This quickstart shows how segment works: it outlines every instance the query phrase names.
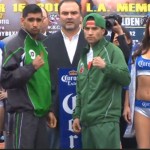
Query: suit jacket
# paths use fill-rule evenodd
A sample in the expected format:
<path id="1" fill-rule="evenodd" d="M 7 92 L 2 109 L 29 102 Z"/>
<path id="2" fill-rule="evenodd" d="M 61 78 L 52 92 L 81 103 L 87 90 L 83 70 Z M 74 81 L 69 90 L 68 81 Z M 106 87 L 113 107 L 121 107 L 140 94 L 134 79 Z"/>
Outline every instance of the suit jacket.
<path id="1" fill-rule="evenodd" d="M 73 60 L 73 61 L 71 65 L 69 58 L 64 41 L 61 31 L 59 31 L 55 33 L 48 36 L 44 41 L 44 45 L 45 45 L 47 50 L 49 54 L 48 53 L 49 59 L 49 63 L 51 76 L 52 88 L 52 97 L 53 103 L 51 111 L 55 112 L 54 113 L 58 120 L 59 114 L 59 98 L 58 89 L 59 88 L 58 81 L 58 69 L 61 68 L 73 68 L 77 67 L 80 57 L 80 56 L 82 52 L 84 47 L 86 46 L 87 42 L 85 41 L 83 31 L 80 32 L 77 46 L 75 54 Z"/>

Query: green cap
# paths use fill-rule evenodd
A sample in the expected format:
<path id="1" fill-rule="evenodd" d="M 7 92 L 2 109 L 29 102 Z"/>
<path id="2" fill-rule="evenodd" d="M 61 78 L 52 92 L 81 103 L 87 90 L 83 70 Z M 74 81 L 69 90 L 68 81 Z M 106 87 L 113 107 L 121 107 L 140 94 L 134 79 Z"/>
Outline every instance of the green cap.
<path id="1" fill-rule="evenodd" d="M 83 29 L 86 25 L 86 23 L 89 17 L 92 18 L 94 18 L 95 22 L 95 25 L 102 28 L 106 29 L 106 21 L 100 14 L 96 13 L 91 13 L 87 15 L 86 15 L 83 20 Z"/>

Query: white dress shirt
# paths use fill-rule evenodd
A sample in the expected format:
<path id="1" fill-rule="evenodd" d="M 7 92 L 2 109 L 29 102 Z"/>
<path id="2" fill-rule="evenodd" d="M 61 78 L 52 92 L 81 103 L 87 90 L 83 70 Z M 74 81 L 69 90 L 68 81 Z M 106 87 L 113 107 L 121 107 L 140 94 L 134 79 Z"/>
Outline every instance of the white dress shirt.
<path id="1" fill-rule="evenodd" d="M 77 34 L 73 36 L 71 40 L 62 32 L 62 29 L 61 32 L 63 36 L 64 41 L 68 55 L 71 63 L 72 65 L 73 60 L 76 50 L 78 42 L 80 31 L 81 33 L 81 29 L 80 29 Z"/>
<path id="2" fill-rule="evenodd" d="M 92 64 L 93 58 L 93 50 L 90 46 L 90 49 L 88 53 L 87 54 L 87 61 L 88 69 L 90 69 Z"/>

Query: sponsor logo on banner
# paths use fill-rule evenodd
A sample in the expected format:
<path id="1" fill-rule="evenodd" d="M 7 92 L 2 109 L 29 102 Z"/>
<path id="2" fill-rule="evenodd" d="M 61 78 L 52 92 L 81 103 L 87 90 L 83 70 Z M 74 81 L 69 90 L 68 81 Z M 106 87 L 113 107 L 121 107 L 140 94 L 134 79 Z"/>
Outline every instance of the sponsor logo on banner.
<path id="1" fill-rule="evenodd" d="M 77 149 L 81 148 L 81 136 L 79 133 L 78 135 L 73 132 L 72 126 L 73 120 L 72 115 L 74 108 L 75 110 L 76 102 L 76 87 L 77 73 L 76 69 L 59 69 L 59 89 L 60 105 L 59 103 L 60 109 L 60 130 L 60 148 L 63 149 Z"/>

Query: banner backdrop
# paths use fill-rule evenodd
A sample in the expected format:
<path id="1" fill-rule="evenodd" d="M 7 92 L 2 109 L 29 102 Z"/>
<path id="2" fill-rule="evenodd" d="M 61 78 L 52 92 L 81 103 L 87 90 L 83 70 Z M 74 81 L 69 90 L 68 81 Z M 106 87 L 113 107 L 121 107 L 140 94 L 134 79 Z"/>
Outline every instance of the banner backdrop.
<path id="1" fill-rule="evenodd" d="M 77 73 L 76 68 L 72 69 L 59 69 L 59 92 L 60 104 L 59 102 L 60 110 L 60 118 L 60 148 L 63 149 L 81 149 L 81 134 L 74 134 L 73 130 L 72 129 L 72 125 L 73 121 L 72 116 L 73 111 L 76 105 L 76 85 Z"/>
<path id="2" fill-rule="evenodd" d="M 147 17 L 149 16 L 150 8 L 149 0 L 77 0 L 81 3 L 83 16 L 91 12 L 95 12 L 100 14 L 104 16 L 108 16 L 115 13 L 122 17 L 122 25 L 126 27 L 129 30 L 133 40 L 133 44 L 142 40 L 144 32 L 145 24 Z M 51 20 L 51 24 L 48 28 L 49 33 L 54 33 L 60 29 L 58 10 L 58 5 L 61 0 L 0 0 L 0 40 L 6 37 L 17 33 L 20 28 L 20 21 L 21 13 L 26 4 L 37 3 L 40 7 L 44 7 L 48 11 L 49 15 L 49 19 Z M 75 135 L 72 131 L 72 112 L 75 106 L 76 96 L 75 92 L 76 78 L 75 70 L 60 69 L 60 106 L 60 110 L 61 125 L 60 123 L 61 129 L 61 148 L 81 148 L 81 141 L 79 135 Z M 107 37 L 111 37 L 111 30 L 109 30 Z"/>
<path id="3" fill-rule="evenodd" d="M 142 39 L 145 25 L 144 26 L 145 19 L 149 14 L 150 10 L 150 6 L 149 2 L 150 0 L 114 0 L 116 1 L 108 0 L 76 0 L 81 3 L 83 16 L 88 13 L 92 12 L 96 12 L 99 13 L 104 16 L 107 16 L 114 13 L 118 14 L 123 17 L 122 18 L 122 25 L 128 28 L 133 39 L 133 44 L 134 44 Z M 0 39 L 2 39 L 5 37 L 9 36 L 9 35 L 17 33 L 20 27 L 20 19 L 22 10 L 26 4 L 36 3 L 37 4 L 41 7 L 43 7 L 48 11 L 50 20 L 51 20 L 51 24 L 48 28 L 49 32 L 53 33 L 60 29 L 59 20 L 58 9 L 58 5 L 61 0 L 0 0 Z M 107 37 L 111 36 L 111 31 L 109 31 Z"/>

